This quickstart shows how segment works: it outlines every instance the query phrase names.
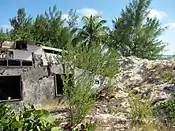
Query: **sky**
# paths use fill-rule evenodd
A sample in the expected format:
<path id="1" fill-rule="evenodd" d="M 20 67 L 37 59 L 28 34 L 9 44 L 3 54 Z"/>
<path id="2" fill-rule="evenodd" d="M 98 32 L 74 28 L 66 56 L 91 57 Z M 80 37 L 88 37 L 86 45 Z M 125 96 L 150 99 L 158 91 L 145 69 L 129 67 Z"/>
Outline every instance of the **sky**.
<path id="1" fill-rule="evenodd" d="M 36 17 L 38 13 L 39 14 L 44 13 L 48 8 L 54 6 L 52 5 L 57 5 L 57 8 L 63 12 L 63 17 L 66 18 L 68 13 L 70 9 L 77 9 L 77 13 L 81 16 L 85 15 L 86 16 L 99 14 L 102 15 L 103 19 L 105 19 L 108 21 L 107 25 L 111 27 L 112 27 L 112 19 L 119 16 L 122 9 L 127 5 L 130 0 L 0 0 L 0 28 L 6 29 L 10 29 L 9 19 L 15 16 L 19 8 L 25 8 L 27 14 Z M 157 17 L 160 21 L 162 24 L 162 26 L 168 26 L 168 29 L 161 35 L 159 39 L 163 40 L 164 42 L 168 43 L 168 47 L 167 45 L 166 50 L 164 53 L 166 55 L 171 55 L 175 54 L 175 43 L 174 39 L 175 35 L 175 7 L 175 0 L 153 0 L 149 9 L 150 11 L 149 17 Z"/>

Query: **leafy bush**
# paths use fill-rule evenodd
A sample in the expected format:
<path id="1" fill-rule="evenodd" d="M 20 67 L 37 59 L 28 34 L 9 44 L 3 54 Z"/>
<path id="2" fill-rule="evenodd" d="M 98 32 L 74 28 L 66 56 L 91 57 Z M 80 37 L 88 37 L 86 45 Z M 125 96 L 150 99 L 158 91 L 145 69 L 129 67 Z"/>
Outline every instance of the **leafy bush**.
<path id="1" fill-rule="evenodd" d="M 157 130 L 159 126 L 156 123 L 154 115 L 153 107 L 151 107 L 151 101 L 152 103 L 151 99 L 152 100 L 151 96 L 148 96 L 143 99 L 141 99 L 141 94 L 133 95 L 135 94 L 129 93 L 129 97 L 130 111 L 131 126 L 132 130 L 136 131 L 134 130 L 144 131 L 151 130 L 149 131 Z"/>
<path id="2" fill-rule="evenodd" d="M 156 105 L 157 106 L 153 109 L 155 109 L 155 113 L 161 111 L 159 110 L 163 111 L 164 115 L 165 113 L 167 117 L 169 120 L 175 120 L 175 100 L 171 100 L 163 102 L 162 102 Z"/>
<path id="3" fill-rule="evenodd" d="M 130 113 L 130 117 L 133 123 L 135 124 L 140 123 L 144 123 L 147 118 L 148 120 L 153 118 L 153 109 L 150 107 L 151 103 L 151 99 L 149 98 L 143 100 L 142 102 L 141 97 L 141 95 L 140 94 L 136 95 L 135 95 L 131 93 L 129 93 L 129 102 L 131 111 Z"/>
<path id="4" fill-rule="evenodd" d="M 166 82 L 175 83 L 175 77 L 172 71 L 171 70 L 169 71 L 164 71 L 160 72 L 160 75 L 162 79 Z"/>
<path id="5" fill-rule="evenodd" d="M 82 122 L 82 121 L 85 117 L 88 111 L 93 107 L 95 100 L 92 94 L 90 87 L 91 86 L 90 82 L 82 78 L 80 79 L 76 79 L 76 83 L 75 81 L 74 85 L 70 86 L 69 82 L 69 78 L 67 77 L 64 82 L 64 92 L 65 96 L 67 99 L 67 103 L 69 107 L 70 114 L 69 121 L 70 122 L 72 126 L 76 126 L 78 124 Z"/>
<path id="6" fill-rule="evenodd" d="M 112 48 L 110 48 L 106 46 L 102 47 L 99 43 L 93 43 L 90 48 L 88 48 L 84 46 L 73 46 L 72 44 L 68 44 L 66 51 L 63 51 L 63 59 L 68 62 L 68 61 L 73 63 L 75 67 L 89 71 L 95 74 L 100 74 L 108 77 L 112 77 L 117 74 L 119 70 L 118 55 L 116 51 Z"/>
<path id="7" fill-rule="evenodd" d="M 70 43 L 65 51 L 63 51 L 62 56 L 63 56 L 61 60 L 66 63 L 66 78 L 64 78 L 64 94 L 67 99 L 68 107 L 69 105 L 70 115 L 70 124 L 73 128 L 74 127 L 80 123 L 82 122 L 82 121 L 85 117 L 90 109 L 94 106 L 96 98 L 95 97 L 92 92 L 91 88 L 94 83 L 94 79 L 95 75 L 101 75 L 110 77 L 110 78 L 114 76 L 118 71 L 117 52 L 112 49 L 108 49 L 105 53 L 103 48 L 95 43 L 90 47 L 91 48 L 84 46 L 72 46 Z M 77 68 L 79 69 L 83 69 L 83 74 L 82 72 L 81 76 L 77 75 Z M 72 82 L 73 80 L 73 84 L 68 83 L 70 82 L 69 74 L 72 73 L 73 77 Z M 59 57 L 57 60 L 60 61 Z"/>
<path id="8" fill-rule="evenodd" d="M 58 131 L 58 127 L 57 127 L 55 119 L 48 111 L 42 110 L 38 110 L 26 108 L 24 110 L 18 109 L 16 109 L 8 105 L 8 103 L 4 103 L 0 105 L 0 131 L 37 131 Z"/>

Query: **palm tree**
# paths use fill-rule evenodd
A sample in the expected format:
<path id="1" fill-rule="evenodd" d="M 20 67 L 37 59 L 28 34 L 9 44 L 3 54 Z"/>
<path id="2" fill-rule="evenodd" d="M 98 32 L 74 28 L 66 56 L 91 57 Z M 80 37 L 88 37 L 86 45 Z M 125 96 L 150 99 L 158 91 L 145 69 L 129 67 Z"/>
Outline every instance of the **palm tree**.
<path id="1" fill-rule="evenodd" d="M 107 21 L 100 18 L 102 17 L 98 15 L 94 16 L 91 15 L 90 17 L 84 16 L 82 19 L 82 20 L 84 24 L 83 28 L 81 29 L 80 30 L 79 34 L 82 40 L 83 44 L 88 45 L 89 48 L 92 44 L 92 42 L 100 43 L 104 43 L 104 41 L 107 36 L 107 32 L 109 29 L 108 27 L 104 25 Z"/>

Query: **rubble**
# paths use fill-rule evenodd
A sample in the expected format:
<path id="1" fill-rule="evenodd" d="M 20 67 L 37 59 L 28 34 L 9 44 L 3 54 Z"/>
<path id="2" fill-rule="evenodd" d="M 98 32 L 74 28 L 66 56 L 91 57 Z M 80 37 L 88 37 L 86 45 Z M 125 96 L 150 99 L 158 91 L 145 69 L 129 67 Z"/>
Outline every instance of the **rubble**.
<path id="1" fill-rule="evenodd" d="M 122 65 L 121 72 L 114 77 L 111 81 L 112 81 L 113 88 L 113 92 L 110 92 L 110 94 L 106 92 L 106 95 L 103 94 L 103 98 L 97 102 L 96 108 L 92 110 L 92 117 L 97 121 L 98 128 L 105 131 L 109 130 L 122 131 L 120 130 L 126 131 L 130 129 L 129 126 L 129 120 L 130 106 L 128 100 L 128 92 L 130 91 L 134 93 L 135 94 L 141 93 L 142 95 L 141 99 L 146 96 L 146 95 L 151 94 L 153 99 L 152 105 L 153 105 L 160 102 L 165 101 L 172 99 L 173 94 L 175 94 L 175 82 L 173 82 L 170 78 L 168 81 L 161 75 L 167 72 L 174 73 L 175 71 L 175 61 L 171 60 L 153 60 L 141 59 L 134 57 L 128 57 L 126 58 L 122 58 L 120 65 L 121 64 Z M 175 78 L 175 76 L 173 73 L 172 78 L 173 80 L 173 74 Z M 104 129 L 103 126 L 107 126 Z M 99 124 L 100 122 L 104 124 Z"/>

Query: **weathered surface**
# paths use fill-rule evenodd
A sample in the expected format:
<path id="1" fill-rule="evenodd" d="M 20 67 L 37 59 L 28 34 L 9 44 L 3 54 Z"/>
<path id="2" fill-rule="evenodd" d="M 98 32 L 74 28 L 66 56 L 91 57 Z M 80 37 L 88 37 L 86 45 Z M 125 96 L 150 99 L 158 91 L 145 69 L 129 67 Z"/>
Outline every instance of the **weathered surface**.
<path id="1" fill-rule="evenodd" d="M 47 68 L 46 67 L 36 68 L 31 67 L 29 68 L 23 68 L 19 67 L 17 68 L 5 68 L 1 69 L 1 76 L 16 75 L 21 75 L 22 81 L 23 99 L 21 102 L 23 102 L 33 104 L 37 104 L 46 99 L 51 99 L 55 98 L 55 90 L 56 88 L 54 78 L 54 74 L 50 76 L 48 76 Z M 55 66 L 57 67 L 52 67 L 51 71 L 53 71 L 58 74 L 62 74 L 62 67 L 60 66 Z"/>
<path id="2" fill-rule="evenodd" d="M 87 81 L 92 82 L 92 86 L 91 88 L 93 93 L 96 94 L 97 94 L 101 91 L 107 88 L 109 84 L 109 78 L 106 77 L 102 75 L 95 75 L 94 77 L 93 73 L 82 70 L 83 69 L 76 68 L 75 71 L 75 75 L 76 79 L 77 77 L 79 78 L 81 77 L 85 78 L 83 80 Z"/>
<path id="3" fill-rule="evenodd" d="M 22 81 L 23 98 L 22 102 L 33 104 L 38 104 L 42 101 L 46 99 L 54 99 L 55 97 L 56 90 L 55 79 L 54 80 L 55 75 L 53 74 L 63 74 L 64 72 L 62 64 L 58 64 L 60 65 L 51 65 L 50 69 L 51 73 L 50 75 L 48 72 L 48 68 L 46 67 L 13 67 L 1 68 L 0 70 L 0 74 L 1 76 L 16 75 L 21 75 Z M 107 83 L 107 79 L 103 76 L 96 76 L 95 79 L 92 89 L 98 90 L 105 88 L 106 88 Z M 90 75 L 86 78 L 89 79 Z M 81 71 L 76 71 L 79 72 Z"/>

